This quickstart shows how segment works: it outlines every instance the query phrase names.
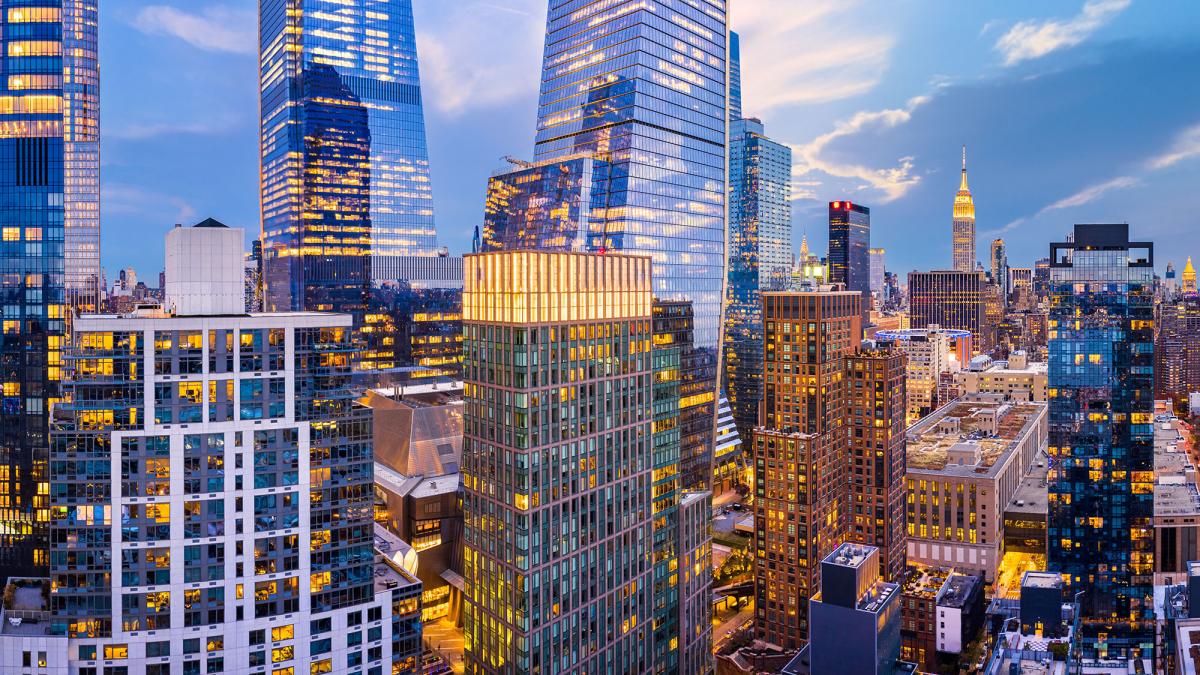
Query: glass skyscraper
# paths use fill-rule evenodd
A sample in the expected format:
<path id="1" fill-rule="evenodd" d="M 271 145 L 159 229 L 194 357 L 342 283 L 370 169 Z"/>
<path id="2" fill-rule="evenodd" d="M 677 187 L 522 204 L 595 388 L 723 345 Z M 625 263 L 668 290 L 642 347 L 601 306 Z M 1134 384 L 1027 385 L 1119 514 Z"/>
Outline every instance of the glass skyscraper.
<path id="1" fill-rule="evenodd" d="M 260 4 L 261 189 L 267 310 L 332 310 L 352 313 L 360 324 L 373 284 L 400 279 L 407 256 L 432 256 L 437 254 L 429 167 L 411 0 L 263 0 Z"/>
<path id="2" fill-rule="evenodd" d="M 699 0 L 689 3 L 651 3 L 635 0 L 582 4 L 575 0 L 550 0 L 535 149 L 538 166 L 584 155 L 594 159 L 586 236 L 579 249 L 596 252 L 619 251 L 651 255 L 655 300 L 691 302 L 695 319 L 694 344 L 681 355 L 682 460 L 684 488 L 710 485 L 725 271 L 727 135 L 727 48 L 726 3 L 722 0 Z M 514 237 L 493 231 L 486 250 L 495 250 Z M 561 231 L 554 231 L 553 242 L 562 240 Z"/>
<path id="3" fill-rule="evenodd" d="M 865 327 L 870 305 L 870 244 L 871 238 L 870 211 L 868 207 L 847 201 L 837 201 L 829 203 L 829 282 L 845 284 L 846 289 L 860 292 L 863 296 L 862 308 Z"/>
<path id="4" fill-rule="evenodd" d="M 730 146 L 730 188 L 728 281 L 726 291 L 724 384 L 740 435 L 748 440 L 758 421 L 758 408 L 762 393 L 763 326 L 761 290 L 783 288 L 791 272 L 791 149 L 766 137 L 763 124 L 755 118 L 731 121 Z"/>
<path id="5" fill-rule="evenodd" d="M 48 480 L 48 416 L 59 397 L 68 305 L 67 288 L 82 308 L 95 308 L 99 276 L 97 12 L 95 0 L 0 0 L 0 38 L 4 77 L 0 79 L 0 255 L 0 298 L 4 307 L 0 349 L 0 578 L 15 574 L 45 574 L 47 562 Z"/>
<path id="6" fill-rule="evenodd" d="M 1049 479 L 1048 570 L 1064 574 L 1068 598 L 1081 591 L 1083 657 L 1089 658 L 1147 655 L 1155 642 L 1154 573 L 1154 452 L 1153 448 L 1154 374 L 1153 244 L 1129 241 L 1128 224 L 1111 225 L 1075 225 L 1073 242 L 1051 244 L 1049 342 L 1049 449 L 1053 460 Z"/>

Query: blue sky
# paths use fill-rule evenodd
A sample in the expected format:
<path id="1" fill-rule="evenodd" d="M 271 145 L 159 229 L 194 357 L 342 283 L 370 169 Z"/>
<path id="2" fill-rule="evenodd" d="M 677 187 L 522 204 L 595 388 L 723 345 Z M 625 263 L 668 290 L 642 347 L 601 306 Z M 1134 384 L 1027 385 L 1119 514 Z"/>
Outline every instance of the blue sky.
<path id="1" fill-rule="evenodd" d="M 983 3 L 946 0 L 731 0 L 733 28 L 742 34 L 746 114 L 762 118 L 771 136 L 794 147 L 794 225 L 797 243 L 805 230 L 814 251 L 826 250 L 825 201 L 848 198 L 872 207 L 873 245 L 888 248 L 888 269 L 900 272 L 950 265 L 950 217 L 962 143 L 968 146 L 971 183 L 977 204 L 980 259 L 992 237 L 1006 238 L 1013 266 L 1028 266 L 1077 222 L 1130 222 L 1134 235 L 1157 242 L 1159 266 L 1200 253 L 1200 7 L 1194 0 L 1009 0 Z M 110 272 L 129 265 L 151 280 L 162 266 L 162 235 L 172 224 L 210 217 L 258 233 L 256 1 L 124 0 L 101 3 L 103 262 Z M 507 154 L 527 157 L 531 152 L 546 0 L 414 0 L 439 237 L 454 252 L 466 250 L 481 216 L 486 179 Z"/>

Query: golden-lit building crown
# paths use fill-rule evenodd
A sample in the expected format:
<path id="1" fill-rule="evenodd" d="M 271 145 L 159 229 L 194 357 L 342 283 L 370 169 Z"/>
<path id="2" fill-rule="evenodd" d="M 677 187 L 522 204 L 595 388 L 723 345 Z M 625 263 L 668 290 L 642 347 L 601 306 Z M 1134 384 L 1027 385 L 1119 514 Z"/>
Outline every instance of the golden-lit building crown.
<path id="1" fill-rule="evenodd" d="M 1186 263 L 1185 268 L 1182 274 L 1182 291 L 1193 293 L 1197 292 L 1197 274 L 1191 257 L 1189 256 Z"/>
<path id="2" fill-rule="evenodd" d="M 966 164 L 966 152 L 964 147 L 963 153 L 961 179 L 960 187 L 956 195 L 954 203 L 954 220 L 975 220 L 975 208 L 972 195 L 969 188 Z"/>

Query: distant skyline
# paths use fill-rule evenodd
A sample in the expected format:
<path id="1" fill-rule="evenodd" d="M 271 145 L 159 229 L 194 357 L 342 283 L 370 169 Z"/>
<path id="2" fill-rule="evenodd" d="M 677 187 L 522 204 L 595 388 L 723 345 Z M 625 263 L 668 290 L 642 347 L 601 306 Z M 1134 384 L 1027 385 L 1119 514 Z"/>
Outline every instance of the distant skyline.
<path id="1" fill-rule="evenodd" d="M 971 183 L 978 211 L 978 260 L 985 260 L 991 239 L 1005 237 L 1011 266 L 1030 266 L 1078 222 L 1130 222 L 1133 236 L 1158 244 L 1160 273 L 1169 260 L 1180 270 L 1187 255 L 1200 255 L 1196 224 L 1200 201 L 1200 23 L 1200 5 L 1186 0 L 1073 0 L 1050 4 L 1025 0 L 980 6 L 935 0 L 894 3 L 877 0 L 810 0 L 785 6 L 769 0 L 733 0 L 731 26 L 741 34 L 745 115 L 762 118 L 771 137 L 793 147 L 794 246 L 806 232 L 813 252 L 826 255 L 826 202 L 846 198 L 872 207 L 872 246 L 886 248 L 890 271 L 949 268 L 951 215 L 962 145 L 968 145 Z M 132 266 L 152 281 L 162 267 L 161 235 L 176 222 L 189 223 L 211 216 L 258 236 L 257 3 L 252 0 L 101 2 L 102 136 L 102 255 L 111 282 L 118 268 Z M 473 228 L 481 223 L 486 179 L 506 155 L 531 158 L 546 0 L 414 0 L 439 242 L 457 254 L 469 250 Z"/>

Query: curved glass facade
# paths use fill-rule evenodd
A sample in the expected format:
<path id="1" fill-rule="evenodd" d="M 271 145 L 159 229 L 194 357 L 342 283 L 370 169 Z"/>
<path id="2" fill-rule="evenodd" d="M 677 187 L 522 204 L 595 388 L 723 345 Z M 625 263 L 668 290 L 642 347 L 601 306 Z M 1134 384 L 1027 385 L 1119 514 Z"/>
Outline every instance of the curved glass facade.
<path id="1" fill-rule="evenodd" d="M 3 62 L 0 93 L 0 298 L 4 310 L 0 346 L 0 578 L 13 574 L 44 576 L 47 563 L 48 488 L 47 484 L 48 424 L 50 409 L 59 398 L 68 286 L 95 290 L 99 274 L 98 199 L 96 8 L 95 0 L 0 0 L 0 58 Z"/>
<path id="2" fill-rule="evenodd" d="M 361 324 L 372 284 L 399 278 L 405 256 L 437 254 L 429 167 L 411 0 L 263 0 L 260 4 L 261 187 L 265 264 L 266 306 L 267 310 L 334 310 L 352 313 Z"/>
<path id="3" fill-rule="evenodd" d="M 694 318 L 694 344 L 682 352 L 681 406 L 683 486 L 692 487 L 710 485 L 725 271 L 727 139 L 727 46 L 726 3 L 722 0 L 675 2 L 550 0 L 535 150 L 538 163 L 584 154 L 597 158 L 592 177 L 592 203 L 587 225 L 586 250 L 641 253 L 652 256 L 654 295 L 657 300 L 691 302 Z"/>

